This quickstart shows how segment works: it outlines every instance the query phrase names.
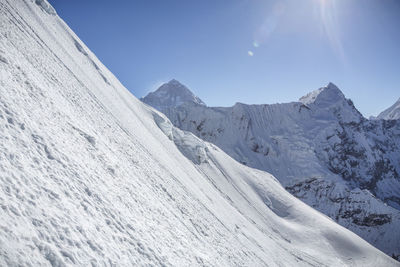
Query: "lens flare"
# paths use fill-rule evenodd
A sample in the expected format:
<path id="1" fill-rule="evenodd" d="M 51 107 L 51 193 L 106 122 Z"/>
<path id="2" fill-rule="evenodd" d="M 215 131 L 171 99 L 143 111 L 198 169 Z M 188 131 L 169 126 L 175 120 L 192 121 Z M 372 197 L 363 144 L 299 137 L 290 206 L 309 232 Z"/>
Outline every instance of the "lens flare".
<path id="1" fill-rule="evenodd" d="M 319 0 L 319 13 L 320 19 L 322 23 L 322 28 L 323 32 L 327 37 L 332 48 L 342 61 L 345 61 L 345 58 L 343 46 L 340 36 L 339 29 L 339 24 L 337 19 L 336 4 L 336 0 Z"/>
<path id="2" fill-rule="evenodd" d="M 267 42 L 269 38 L 276 29 L 281 17 L 285 11 L 286 9 L 286 5 L 281 1 L 280 1 L 275 4 L 270 13 L 265 19 L 254 35 L 254 39 L 253 44 L 254 47 L 258 47 L 263 44 Z"/>

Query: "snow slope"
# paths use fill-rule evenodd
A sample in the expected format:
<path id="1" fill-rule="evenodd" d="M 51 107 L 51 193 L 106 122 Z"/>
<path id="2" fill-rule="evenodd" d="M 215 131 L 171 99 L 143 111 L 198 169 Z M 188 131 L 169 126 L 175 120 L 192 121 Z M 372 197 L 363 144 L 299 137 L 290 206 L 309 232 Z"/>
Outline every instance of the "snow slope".
<path id="1" fill-rule="evenodd" d="M 396 262 L 352 233 L 290 195 L 282 187 L 270 174 L 243 166 L 232 159 L 218 148 L 174 127 L 164 115 L 143 104 L 126 90 L 56 14 L 53 8 L 44 0 L 0 0 L 0 199 L 1 214 L 0 225 L 0 266 L 83 266 L 182 265 L 186 266 L 199 265 L 340 266 L 346 265 L 397 266 Z"/>
<path id="2" fill-rule="evenodd" d="M 204 140 L 214 143 L 228 154 L 243 164 L 272 173 L 284 185 L 288 191 L 390 255 L 400 256 L 400 176 L 400 121 L 366 120 L 336 86 L 331 83 L 307 95 L 297 102 L 269 105 L 247 105 L 238 103 L 231 107 L 209 107 L 191 102 L 184 103 L 177 107 L 173 106 L 162 110 L 175 126 L 193 133 Z"/>
<path id="3" fill-rule="evenodd" d="M 393 120 L 397 120 L 400 119 L 400 97 L 392 106 L 380 113 L 377 117 L 377 119 Z"/>

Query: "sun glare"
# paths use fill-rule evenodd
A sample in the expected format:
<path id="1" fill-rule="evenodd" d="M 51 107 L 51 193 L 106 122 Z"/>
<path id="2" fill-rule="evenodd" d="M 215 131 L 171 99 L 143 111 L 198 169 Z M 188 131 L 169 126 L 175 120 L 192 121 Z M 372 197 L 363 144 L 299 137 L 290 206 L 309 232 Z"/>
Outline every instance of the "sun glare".
<path id="1" fill-rule="evenodd" d="M 321 21 L 324 35 L 328 38 L 330 44 L 335 52 L 340 58 L 343 62 L 345 59 L 344 52 L 342 42 L 340 36 L 338 19 L 337 18 L 336 1 L 332 0 L 318 0 L 319 8 L 319 17 Z"/>

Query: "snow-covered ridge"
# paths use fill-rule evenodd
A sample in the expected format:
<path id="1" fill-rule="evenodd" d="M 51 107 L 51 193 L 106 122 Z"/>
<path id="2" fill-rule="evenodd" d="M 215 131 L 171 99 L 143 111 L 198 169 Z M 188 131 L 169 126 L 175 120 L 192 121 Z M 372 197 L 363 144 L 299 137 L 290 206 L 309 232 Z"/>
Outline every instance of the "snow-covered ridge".
<path id="1" fill-rule="evenodd" d="M 195 105 L 189 103 L 176 107 L 169 107 L 162 110 L 170 119 L 174 125 L 184 130 L 190 131 L 199 137 L 216 145 L 238 161 L 249 166 L 270 172 L 285 186 L 288 191 L 367 240 L 390 255 L 400 255 L 400 234 L 397 230 L 400 226 L 400 153 L 400 121 L 366 120 L 354 106 L 351 100 L 347 99 L 337 86 L 331 83 L 301 98 L 299 102 L 268 105 L 248 105 L 239 103 L 231 107 L 210 107 Z"/>
<path id="2" fill-rule="evenodd" d="M 364 118 L 355 107 L 350 99 L 346 99 L 344 95 L 340 89 L 334 84 L 330 82 L 327 86 L 318 89 L 300 98 L 299 101 L 305 105 L 310 107 L 314 106 L 317 111 L 318 109 L 318 115 L 320 119 L 329 119 L 333 116 L 338 119 L 344 122 L 359 122 Z"/>
<path id="3" fill-rule="evenodd" d="M 323 87 L 311 92 L 308 94 L 300 98 L 299 101 L 307 105 L 310 104 L 318 102 L 322 104 L 329 105 L 334 104 L 337 102 L 345 100 L 345 97 L 338 87 L 334 84 L 330 82 L 327 86 Z"/>
<path id="4" fill-rule="evenodd" d="M 172 126 L 166 117 L 141 102 L 129 93 L 57 15 L 46 12 L 33 0 L 0 0 L 0 162 L 0 266 L 121 266 L 144 265 L 173 266 L 346 266 L 396 266 L 396 262 L 358 237 L 287 193 L 271 174 L 240 165 L 218 148 Z"/>
<path id="5" fill-rule="evenodd" d="M 154 113 L 154 119 L 157 125 L 167 137 L 175 143 L 177 147 L 182 153 L 184 155 L 194 163 L 196 164 L 207 163 L 207 154 L 208 150 L 207 146 L 204 141 L 198 138 L 190 132 L 185 132 L 173 126 L 171 122 L 165 117 L 159 115 L 161 114 Z"/>
<path id="6" fill-rule="evenodd" d="M 392 106 L 380 113 L 377 117 L 377 119 L 393 120 L 397 120 L 400 119 L 400 97 Z"/>

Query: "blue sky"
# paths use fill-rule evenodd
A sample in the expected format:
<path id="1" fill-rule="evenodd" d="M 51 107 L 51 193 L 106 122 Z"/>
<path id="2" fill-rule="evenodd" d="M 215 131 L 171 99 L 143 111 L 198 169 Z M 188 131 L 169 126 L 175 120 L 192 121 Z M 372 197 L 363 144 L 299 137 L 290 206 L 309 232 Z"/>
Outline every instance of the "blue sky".
<path id="1" fill-rule="evenodd" d="M 210 106 L 229 106 L 237 102 L 250 103 L 278 103 L 294 101 L 308 92 L 332 82 L 339 86 L 348 98 L 352 99 L 357 107 L 365 116 L 374 115 L 393 104 L 400 96 L 400 1 L 394 0 L 182 0 L 49 0 L 58 13 L 97 56 L 135 96 L 142 97 L 162 83 L 174 78 L 182 82 Z"/>

